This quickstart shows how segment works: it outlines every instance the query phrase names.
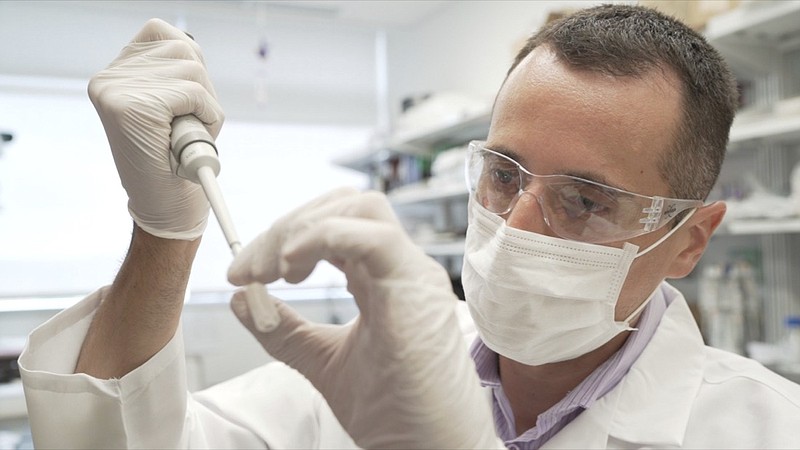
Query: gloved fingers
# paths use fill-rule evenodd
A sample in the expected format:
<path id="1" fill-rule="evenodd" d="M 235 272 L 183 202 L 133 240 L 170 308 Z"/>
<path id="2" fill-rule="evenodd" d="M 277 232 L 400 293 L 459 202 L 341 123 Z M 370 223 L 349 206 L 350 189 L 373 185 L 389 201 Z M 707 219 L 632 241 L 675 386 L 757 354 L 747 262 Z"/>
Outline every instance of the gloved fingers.
<path id="1" fill-rule="evenodd" d="M 197 72 L 206 75 L 204 58 L 200 46 L 187 34 L 158 19 L 154 19 L 148 22 L 138 36 L 121 51 L 117 58 L 108 67 L 112 68 L 127 64 L 138 56 L 144 56 L 154 59 L 158 58 L 169 59 L 181 59 L 198 62 L 201 69 Z M 203 83 L 215 98 L 216 94 L 211 83 Z"/>
<path id="2" fill-rule="evenodd" d="M 153 126 L 158 125 L 168 132 L 163 136 L 168 139 L 170 125 L 173 117 L 193 113 L 207 128 L 213 137 L 217 136 L 224 121 L 223 108 L 203 84 L 193 81 L 181 79 L 173 79 L 160 76 L 149 75 L 149 78 L 140 80 L 134 88 L 127 82 L 117 83 L 114 75 L 98 74 L 89 81 L 89 98 L 103 117 L 114 117 L 118 122 L 117 126 L 126 126 L 126 121 L 130 129 L 142 130 L 143 133 L 154 131 Z M 165 107 L 141 107 L 148 104 L 154 105 L 161 104 Z"/>
<path id="3" fill-rule="evenodd" d="M 319 196 L 296 208 L 278 220 L 276 223 L 284 223 L 289 222 L 298 217 L 302 217 L 309 213 L 309 211 L 314 211 L 321 207 L 343 199 L 353 197 L 360 194 L 359 190 L 349 186 L 344 186 L 332 190 Z"/>
<path id="4" fill-rule="evenodd" d="M 308 211 L 313 211 L 342 199 L 358 195 L 359 191 L 351 187 L 343 187 L 331 191 L 316 198 L 301 206 L 296 208 L 276 221 L 270 228 L 261 233 L 240 252 L 234 259 L 228 270 L 228 280 L 233 284 L 239 286 L 255 281 L 267 283 L 277 280 L 280 276 L 273 278 L 266 274 L 280 274 L 278 267 L 280 251 L 286 234 L 292 229 L 301 226 L 302 218 L 308 215 Z"/>
<path id="5" fill-rule="evenodd" d="M 400 227 L 399 222 L 385 196 L 377 192 L 360 193 L 354 190 L 348 191 L 335 191 L 330 195 L 324 196 L 323 201 L 317 201 L 300 208 L 278 220 L 271 228 L 262 233 L 235 258 L 228 272 L 229 281 L 236 286 L 255 281 L 263 283 L 270 283 L 284 276 L 282 255 L 284 243 L 293 235 L 316 225 L 321 221 L 331 217 L 359 217 L 378 222 L 390 223 Z M 338 265 L 339 261 L 334 259 L 330 261 Z"/>
<path id="6" fill-rule="evenodd" d="M 109 65 L 108 69 L 128 69 L 119 74 L 130 79 L 134 74 L 127 71 L 138 71 L 149 76 L 157 74 L 168 77 L 179 78 L 198 82 L 203 85 L 212 97 L 216 98 L 216 92 L 209 78 L 200 46 L 187 34 L 159 19 L 153 19 L 147 23 L 137 36 L 123 49 L 118 57 Z M 214 130 L 219 132 L 221 125 Z M 180 60 L 186 61 L 181 64 Z"/>
<path id="7" fill-rule="evenodd" d="M 347 267 L 363 263 L 370 277 L 382 277 L 399 265 L 404 263 L 409 251 L 419 252 L 397 224 L 355 217 L 329 217 L 317 222 L 312 226 L 292 234 L 284 244 L 281 256 L 281 276 L 288 282 L 293 283 L 300 282 L 308 276 L 321 259 L 333 262 L 344 261 L 344 265 L 337 263 L 338 267 L 343 268 L 349 280 L 351 274 L 347 274 Z"/>
<path id="8" fill-rule="evenodd" d="M 215 100 L 218 98 L 215 89 L 204 64 L 200 61 L 189 59 L 183 60 L 172 60 L 163 70 L 160 75 L 172 78 L 178 78 L 199 83 Z M 152 59 L 160 58 L 158 56 L 148 55 L 147 58 Z"/>
<path id="9" fill-rule="evenodd" d="M 244 289 L 237 289 L 231 299 L 231 309 L 243 325 L 260 341 L 267 335 L 274 336 L 282 336 L 289 333 L 298 328 L 305 325 L 306 320 L 290 308 L 277 298 L 267 293 L 268 300 L 275 303 L 276 311 L 280 318 L 280 322 L 277 328 L 267 333 L 264 333 L 256 328 L 255 324 L 246 299 L 247 291 Z"/>
<path id="10" fill-rule="evenodd" d="M 205 126 L 211 136 L 216 139 L 225 121 L 225 114 L 217 99 L 217 95 L 205 69 L 199 62 L 176 60 L 162 68 L 153 77 L 149 83 L 154 88 L 150 90 L 155 96 L 162 89 L 166 92 L 173 91 L 174 97 L 166 96 L 160 99 L 168 105 L 174 117 L 191 114 L 197 117 Z M 172 122 L 172 116 L 168 120 Z"/>
<path id="11" fill-rule="evenodd" d="M 169 125 L 174 117 L 191 114 L 197 117 L 206 127 L 212 137 L 217 138 L 225 119 L 222 106 L 206 86 L 196 81 L 171 79 L 167 80 L 161 80 L 155 79 L 154 83 L 164 83 L 164 96 L 159 96 L 158 100 L 163 101 L 168 107 L 172 116 L 166 119 Z"/>
<path id="12" fill-rule="evenodd" d="M 364 192 L 359 192 L 358 195 L 349 196 L 338 201 L 329 203 L 326 208 L 309 209 L 304 218 L 304 219 L 314 221 L 320 220 L 321 218 L 333 216 L 359 217 L 395 223 L 399 223 L 390 203 L 384 194 L 376 191 L 368 191 Z"/>
<path id="13" fill-rule="evenodd" d="M 202 59 L 200 47 L 187 33 L 179 29 L 160 19 L 155 18 L 147 21 L 140 31 L 134 37 L 131 42 L 133 43 L 150 42 L 170 40 L 176 40 L 189 43 L 195 50 L 197 55 Z"/>
<path id="14" fill-rule="evenodd" d="M 286 363 L 306 375 L 314 376 L 320 372 L 321 367 L 330 362 L 331 353 L 337 347 L 337 343 L 343 335 L 347 333 L 347 326 L 335 326 L 324 324 L 317 324 L 307 320 L 285 303 L 268 294 L 271 300 L 275 301 L 276 311 L 280 318 L 280 324 L 273 330 L 266 333 L 260 331 L 256 328 L 245 297 L 246 290 L 241 289 L 236 291 L 231 300 L 231 308 L 238 319 L 251 333 L 271 356 Z"/>
<path id="15" fill-rule="evenodd" d="M 122 57 L 130 53 L 126 59 L 136 56 L 142 56 L 149 60 L 155 61 L 161 59 L 169 63 L 168 67 L 184 67 L 188 69 L 179 74 L 175 74 L 174 77 L 195 81 L 202 84 L 214 98 L 218 96 L 209 77 L 202 51 L 197 43 L 192 39 L 176 39 L 157 42 L 147 42 L 130 44 L 123 49 Z M 182 66 L 176 64 L 176 60 L 183 60 L 187 63 Z"/>
<path id="16" fill-rule="evenodd" d="M 383 193 L 372 191 L 361 192 L 353 188 L 340 188 L 322 197 L 297 208 L 277 221 L 276 225 L 289 231 L 297 230 L 313 224 L 325 218 L 338 216 L 370 218 L 376 220 L 399 223 L 390 204 Z"/>
<path id="17" fill-rule="evenodd" d="M 157 41 L 137 43 L 131 43 L 125 46 L 117 57 L 107 68 L 118 68 L 135 62 L 138 58 L 143 57 L 159 58 L 170 60 L 180 60 L 195 61 L 205 68 L 204 60 L 196 43 L 192 41 L 188 42 L 181 40 L 169 40 L 165 41 Z"/>
<path id="18" fill-rule="evenodd" d="M 323 201 L 317 201 L 300 208 L 279 220 L 265 232 L 260 235 L 235 258 L 229 270 L 229 281 L 236 286 L 254 281 L 270 283 L 284 276 L 282 255 L 284 243 L 293 235 L 316 225 L 321 221 L 331 217 L 360 217 L 379 222 L 395 224 L 399 227 L 399 223 L 384 195 L 376 192 L 360 193 L 354 190 L 348 191 L 334 191 L 333 195 L 324 196 Z M 338 265 L 336 259 L 330 261 Z"/>
<path id="19" fill-rule="evenodd" d="M 216 99 L 216 93 L 210 80 L 204 63 L 198 49 L 193 41 L 174 40 L 170 41 L 135 43 L 125 47 L 119 57 L 98 75 L 111 80 L 123 78 L 130 83 L 138 75 L 144 75 L 137 80 L 145 80 L 149 77 L 161 76 L 169 78 L 177 78 L 194 81 L 202 84 Z"/>

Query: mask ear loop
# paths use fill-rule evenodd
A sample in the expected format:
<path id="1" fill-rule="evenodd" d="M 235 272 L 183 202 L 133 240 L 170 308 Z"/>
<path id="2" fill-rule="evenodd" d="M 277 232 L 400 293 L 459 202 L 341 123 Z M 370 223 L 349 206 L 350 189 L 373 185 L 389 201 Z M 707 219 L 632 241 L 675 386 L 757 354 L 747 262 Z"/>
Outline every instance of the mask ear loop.
<path id="1" fill-rule="evenodd" d="M 675 227 L 673 227 L 670 231 L 655 242 L 643 250 L 637 253 L 634 258 L 637 258 L 646 254 L 655 248 L 662 243 L 671 236 L 690 219 L 695 212 L 696 212 L 697 208 L 693 208 Z"/>
<path id="2" fill-rule="evenodd" d="M 626 324 L 626 331 L 638 331 L 638 328 L 630 326 L 630 323 L 633 318 L 640 314 L 649 303 L 652 298 L 653 298 L 654 294 L 652 294 L 644 301 L 628 316 L 624 319 L 622 323 Z"/>
<path id="3" fill-rule="evenodd" d="M 697 209 L 694 208 L 674 227 L 670 231 L 648 247 L 642 251 L 636 254 L 635 258 L 644 255 L 659 245 L 675 233 L 674 232 L 684 225 Z M 639 328 L 630 327 L 630 321 L 640 313 L 641 313 L 653 297 L 653 295 L 651 295 L 628 316 L 624 319 L 623 323 L 625 323 L 627 327 L 627 331 L 637 331 Z"/>

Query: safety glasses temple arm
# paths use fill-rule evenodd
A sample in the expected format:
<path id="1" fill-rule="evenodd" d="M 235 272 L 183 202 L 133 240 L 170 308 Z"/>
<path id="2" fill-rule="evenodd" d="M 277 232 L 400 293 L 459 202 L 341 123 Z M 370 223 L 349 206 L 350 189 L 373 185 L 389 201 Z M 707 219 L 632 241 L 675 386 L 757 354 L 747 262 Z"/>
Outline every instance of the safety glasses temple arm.
<path id="1" fill-rule="evenodd" d="M 692 200 L 674 199 L 654 196 L 650 207 L 641 210 L 647 216 L 639 220 L 644 226 L 645 231 L 652 231 L 660 228 L 682 212 L 689 209 L 702 207 L 704 205 L 702 201 L 698 200 Z"/>

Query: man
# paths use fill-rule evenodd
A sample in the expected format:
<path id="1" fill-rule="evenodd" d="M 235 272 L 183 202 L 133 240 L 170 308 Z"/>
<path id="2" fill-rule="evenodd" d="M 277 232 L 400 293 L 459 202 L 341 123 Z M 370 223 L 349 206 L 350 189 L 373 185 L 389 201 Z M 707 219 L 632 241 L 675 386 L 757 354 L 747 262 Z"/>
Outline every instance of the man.
<path id="1" fill-rule="evenodd" d="M 151 21 L 112 65 L 93 79 L 89 93 L 104 123 L 136 225 L 130 251 L 113 284 L 97 292 L 34 332 L 21 362 L 35 442 L 38 446 L 221 447 L 342 447 L 356 444 L 363 447 L 585 448 L 610 447 L 765 448 L 799 447 L 800 387 L 739 356 L 705 347 L 683 297 L 663 280 L 685 276 L 693 269 L 726 211 L 723 203 L 702 204 L 719 171 L 737 101 L 734 83 L 722 60 L 700 36 L 671 19 L 639 6 L 604 6 L 582 11 L 539 31 L 519 54 L 497 96 L 488 140 L 471 144 L 468 166 L 471 197 L 463 279 L 470 317 L 461 325 L 471 344 L 471 360 L 456 323 L 459 309 L 443 271 L 409 242 L 382 195 L 344 190 L 330 193 L 286 216 L 254 241 L 235 260 L 228 274 L 233 284 L 305 279 L 319 259 L 329 260 L 344 272 L 362 315 L 345 327 L 308 324 L 279 302 L 279 328 L 266 333 L 256 330 L 241 292 L 232 299 L 233 310 L 269 353 L 306 376 L 275 363 L 195 395 L 187 395 L 178 320 L 188 273 L 208 212 L 196 187 L 173 177 L 168 162 L 169 125 L 174 115 L 195 114 L 215 134 L 223 120 L 195 43 L 162 22 Z"/>

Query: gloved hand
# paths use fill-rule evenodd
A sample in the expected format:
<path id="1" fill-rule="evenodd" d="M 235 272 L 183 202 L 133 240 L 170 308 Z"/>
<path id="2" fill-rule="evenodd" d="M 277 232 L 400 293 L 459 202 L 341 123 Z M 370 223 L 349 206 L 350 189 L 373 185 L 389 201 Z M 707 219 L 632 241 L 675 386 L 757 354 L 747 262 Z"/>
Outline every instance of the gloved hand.
<path id="1" fill-rule="evenodd" d="M 207 222 L 209 206 L 200 186 L 175 175 L 171 169 L 169 157 L 171 122 L 175 116 L 193 114 L 205 124 L 212 137 L 217 136 L 225 118 L 206 71 L 200 48 L 186 33 L 158 19 L 151 19 L 108 67 L 94 76 L 89 83 L 89 96 L 97 111 L 105 129 L 121 181 L 129 197 L 128 210 L 138 226 L 157 237 L 192 240 L 201 235 Z"/>
<path id="2" fill-rule="evenodd" d="M 469 355 L 458 325 L 455 310 L 457 301 L 445 270 L 413 244 L 400 225 L 384 196 L 377 193 L 360 193 L 354 190 L 338 190 L 319 198 L 281 219 L 270 229 L 259 236 L 236 257 L 228 272 L 229 280 L 239 286 L 255 281 L 266 283 L 282 278 L 291 283 L 306 279 L 319 260 L 327 260 L 344 272 L 361 314 L 356 320 L 344 326 L 311 323 L 302 318 L 284 303 L 277 302 L 281 323 L 273 332 L 261 333 L 255 329 L 242 293 L 237 293 L 232 300 L 233 311 L 270 354 L 304 374 L 324 396 L 341 423 L 358 445 L 365 448 L 505 448 L 496 436 L 489 400 L 480 387 L 474 364 Z"/>

